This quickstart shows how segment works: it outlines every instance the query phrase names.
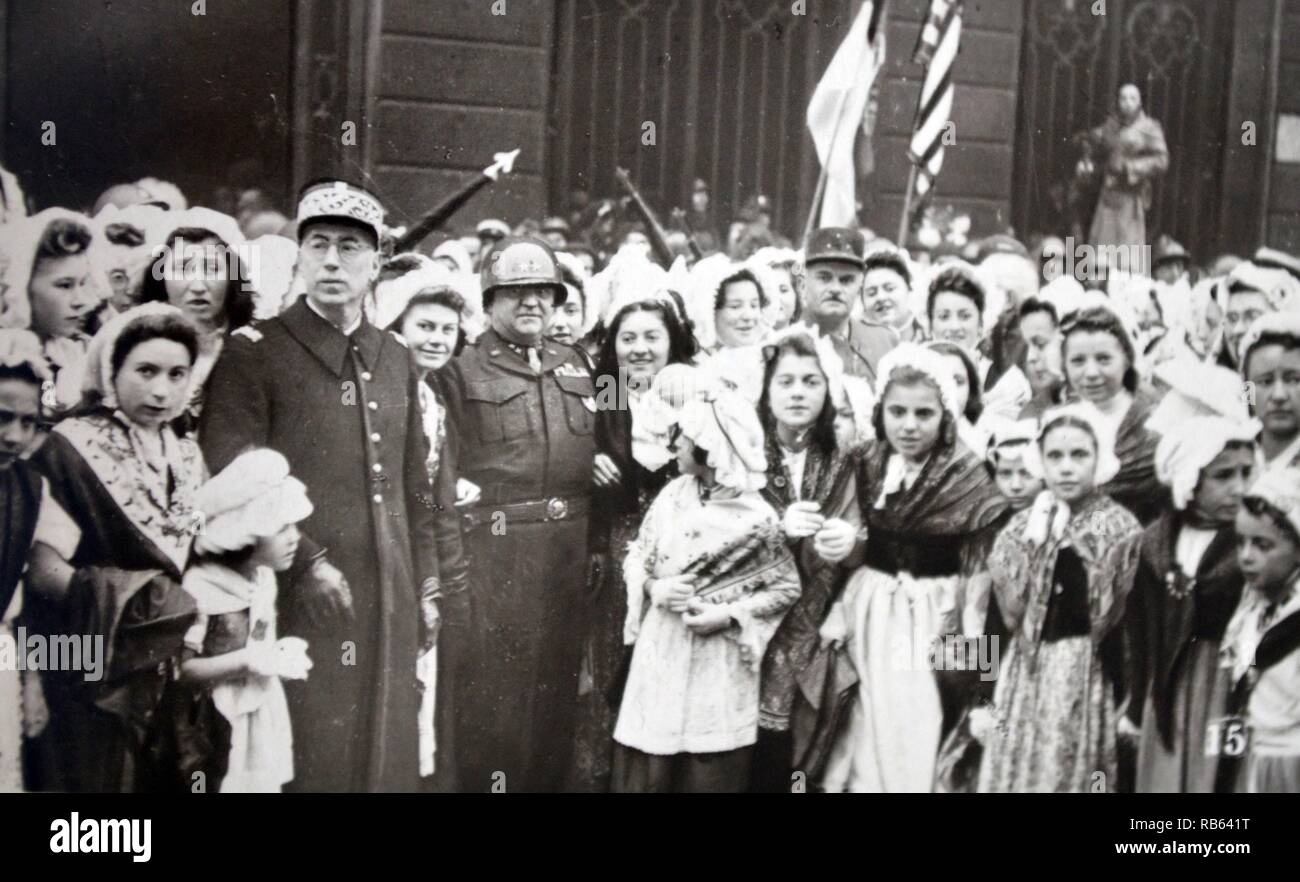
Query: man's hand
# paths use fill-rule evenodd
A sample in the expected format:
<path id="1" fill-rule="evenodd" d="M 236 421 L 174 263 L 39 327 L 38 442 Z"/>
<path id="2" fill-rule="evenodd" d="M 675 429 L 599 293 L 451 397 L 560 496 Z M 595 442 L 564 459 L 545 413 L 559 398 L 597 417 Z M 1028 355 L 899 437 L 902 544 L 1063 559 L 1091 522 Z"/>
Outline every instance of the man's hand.
<path id="1" fill-rule="evenodd" d="M 813 501 L 798 501 L 787 507 L 782 520 L 783 531 L 789 539 L 799 539 L 814 535 L 826 524 L 827 520 L 825 516 L 820 513 L 820 503 Z"/>
<path id="2" fill-rule="evenodd" d="M 693 575 L 681 575 L 659 579 L 652 579 L 647 585 L 647 590 L 653 603 L 657 606 L 666 608 L 671 612 L 685 612 L 687 608 L 687 603 L 694 595 L 694 583 L 697 578 Z"/>
<path id="3" fill-rule="evenodd" d="M 618 467 L 608 455 L 603 453 L 597 453 L 594 459 L 593 480 L 597 487 L 608 487 L 617 486 L 621 479 L 621 473 Z"/>
<path id="4" fill-rule="evenodd" d="M 852 551 L 857 540 L 857 532 L 853 525 L 840 518 L 827 519 L 814 536 L 814 549 L 819 556 L 831 563 L 838 563 L 848 557 Z"/>
<path id="5" fill-rule="evenodd" d="M 299 580 L 296 587 L 301 591 L 304 601 L 308 622 L 314 628 L 329 628 L 343 622 L 350 623 L 354 621 L 351 592 L 346 579 L 341 572 L 323 557 L 313 563 L 311 567 Z"/>

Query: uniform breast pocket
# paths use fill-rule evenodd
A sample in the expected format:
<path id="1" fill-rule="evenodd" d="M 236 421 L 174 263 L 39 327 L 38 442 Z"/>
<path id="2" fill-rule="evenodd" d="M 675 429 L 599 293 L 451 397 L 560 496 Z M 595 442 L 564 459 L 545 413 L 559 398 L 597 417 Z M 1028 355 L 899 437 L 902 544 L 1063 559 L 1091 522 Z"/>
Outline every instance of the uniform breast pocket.
<path id="1" fill-rule="evenodd" d="M 563 394 L 566 416 L 569 427 L 575 434 L 591 434 L 594 429 L 594 418 L 596 407 L 594 383 L 589 376 L 564 376 L 556 375 L 555 379 Z"/>
<path id="2" fill-rule="evenodd" d="M 484 443 L 501 443 L 529 436 L 531 429 L 528 392 L 533 385 L 524 379 L 507 377 L 469 384 L 466 393 L 468 408 L 479 438 Z"/>

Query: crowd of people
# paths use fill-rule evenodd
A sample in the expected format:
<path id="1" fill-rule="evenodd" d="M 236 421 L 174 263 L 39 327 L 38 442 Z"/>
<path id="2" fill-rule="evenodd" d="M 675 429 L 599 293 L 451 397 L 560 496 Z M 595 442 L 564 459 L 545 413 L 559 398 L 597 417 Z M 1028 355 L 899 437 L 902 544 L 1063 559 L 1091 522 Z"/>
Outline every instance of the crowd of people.
<path id="1" fill-rule="evenodd" d="M 238 218 L 187 203 L 179 189 L 154 180 L 111 188 L 88 213 L 55 208 L 29 215 L 10 197 L 0 230 L 0 790 L 72 791 L 1090 792 L 1298 792 L 1300 779 L 1300 259 L 1269 249 L 1200 266 L 1174 241 L 1158 241 L 1152 260 L 1075 277 L 1062 239 L 1008 234 L 903 248 L 859 228 L 817 228 L 798 251 L 772 230 L 769 203 L 758 196 L 726 231 L 716 228 L 704 181 L 676 232 L 624 221 L 619 203 L 576 200 L 573 214 L 514 226 L 492 218 L 423 252 L 396 253 L 382 200 L 349 181 L 321 180 L 302 189 L 292 222 L 253 203 Z"/>

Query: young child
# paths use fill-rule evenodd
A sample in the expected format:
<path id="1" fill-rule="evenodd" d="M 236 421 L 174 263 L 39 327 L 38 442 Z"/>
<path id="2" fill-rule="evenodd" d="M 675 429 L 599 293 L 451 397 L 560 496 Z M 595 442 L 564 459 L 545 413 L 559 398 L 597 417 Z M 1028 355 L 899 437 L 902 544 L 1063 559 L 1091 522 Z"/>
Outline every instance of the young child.
<path id="1" fill-rule="evenodd" d="M 769 639 L 800 592 L 798 572 L 781 530 L 781 519 L 759 492 L 767 482 L 763 430 L 753 409 L 735 393 L 721 392 L 707 400 L 689 400 L 680 410 L 675 448 L 681 476 L 666 485 L 651 505 L 623 564 L 629 605 L 624 630 L 625 643 L 634 645 L 627 682 L 613 735 L 615 742 L 612 782 L 614 792 L 743 792 L 748 786 L 753 747 L 758 737 L 760 666 Z"/>
<path id="2" fill-rule="evenodd" d="M 1071 406 L 1048 412 L 1036 446 L 1046 487 L 1031 506 L 1013 516 L 994 544 L 989 564 L 1000 611 L 1014 634 L 995 691 L 997 730 L 987 733 L 978 789 L 982 792 L 1087 792 L 1100 786 L 1112 791 L 1118 783 L 1117 730 L 1120 703 L 1115 694 L 1124 672 L 1122 633 L 1118 627 L 1137 567 L 1141 528 L 1135 517 L 1099 490 L 1120 467 L 1108 437 L 1088 408 Z"/>
<path id="3" fill-rule="evenodd" d="M 1237 516 L 1238 560 L 1247 585 L 1240 605 L 1229 623 L 1222 642 L 1221 663 L 1231 681 L 1227 715 L 1221 720 L 1213 721 L 1209 738 L 1220 754 L 1216 791 L 1300 793 L 1300 469 L 1266 471 L 1247 495 Z"/>
<path id="4" fill-rule="evenodd" d="M 1000 493 L 1008 502 L 1013 511 L 1020 511 L 1028 507 L 1043 489 L 1042 478 L 1031 471 L 1026 461 L 1026 451 L 1034 442 L 1037 431 L 1037 420 L 1028 419 L 996 425 L 989 440 L 987 458 L 991 474 Z"/>
<path id="5" fill-rule="evenodd" d="M 1145 529 L 1138 572 L 1124 617 L 1130 646 L 1130 700 L 1120 733 L 1136 737 L 1136 791 L 1141 792 L 1214 792 L 1218 752 L 1206 749 L 1212 721 L 1223 716 L 1227 685 L 1219 667 L 1220 640 L 1242 596 L 1243 580 L 1237 560 L 1234 524 L 1244 496 L 1254 482 L 1257 458 L 1254 440 L 1262 426 L 1248 415 L 1239 375 L 1216 365 L 1170 361 L 1155 370 L 1155 378 L 1170 388 L 1148 422 L 1148 428 L 1161 435 L 1154 461 L 1157 479 L 1169 489 L 1172 505 Z"/>
<path id="6" fill-rule="evenodd" d="M 187 655 L 181 666 L 181 680 L 205 687 L 226 725 L 218 724 L 214 746 L 228 744 L 227 756 L 209 756 L 205 765 L 219 778 L 219 792 L 276 792 L 293 777 L 293 756 L 289 714 L 281 679 L 305 679 L 311 666 L 305 641 L 296 637 L 276 638 L 276 573 L 289 569 L 300 541 L 296 524 L 310 515 L 313 509 L 302 483 L 290 476 L 288 462 L 276 451 L 261 449 L 242 454 L 196 492 L 194 505 L 202 513 L 195 542 L 196 561 L 184 576 L 183 588 L 196 599 L 200 616 L 186 636 Z M 228 742 L 219 736 L 228 729 Z"/>
<path id="7" fill-rule="evenodd" d="M 41 502 L 49 496 L 45 480 L 22 457 L 35 438 L 40 416 L 42 383 L 51 377 L 37 336 L 26 330 L 0 329 L 0 658 L 14 662 L 22 649 L 15 644 L 15 623 L 22 611 L 21 582 L 29 550 L 44 512 Z M 24 678 L 16 663 L 0 664 L 0 792 L 23 791 L 22 744 L 24 729 L 39 724 L 33 709 L 24 710 L 24 690 L 37 686 L 37 677 Z"/>

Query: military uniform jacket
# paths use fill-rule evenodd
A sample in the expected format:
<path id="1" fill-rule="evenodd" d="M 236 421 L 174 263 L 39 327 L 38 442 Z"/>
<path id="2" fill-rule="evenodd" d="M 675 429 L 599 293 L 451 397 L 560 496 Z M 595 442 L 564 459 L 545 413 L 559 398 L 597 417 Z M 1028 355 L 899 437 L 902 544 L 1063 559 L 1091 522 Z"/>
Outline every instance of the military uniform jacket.
<path id="1" fill-rule="evenodd" d="M 449 365 L 444 375 L 450 419 L 455 423 L 460 475 L 481 486 L 483 504 L 537 501 L 553 497 L 587 496 L 591 493 L 597 389 L 583 356 L 575 348 L 550 340 L 542 340 L 540 355 L 542 370 L 540 375 L 492 329 L 488 331 Z"/>
<path id="2" fill-rule="evenodd" d="M 426 463 L 427 448 L 409 352 L 400 339 L 363 321 L 349 338 L 300 300 L 281 315 L 231 335 L 211 376 L 198 437 L 214 474 L 247 448 L 266 446 L 286 456 L 293 475 L 305 484 L 315 512 L 300 525 L 303 535 L 295 571 L 321 545 L 351 585 L 356 622 L 314 632 L 303 619 L 301 602 L 291 579 L 280 599 L 283 632 L 307 637 L 315 664 L 309 682 L 289 694 L 294 726 L 296 785 L 306 789 L 411 789 L 417 781 L 415 667 L 418 633 L 417 587 L 438 574 Z M 337 646 L 354 640 L 357 657 L 352 665 L 338 665 Z"/>
<path id="3" fill-rule="evenodd" d="M 874 387 L 876 382 L 876 371 L 879 360 L 900 341 L 896 333 L 886 326 L 851 318 L 845 326 L 843 335 L 830 335 L 833 347 L 842 360 L 846 374 L 864 379 Z"/>

